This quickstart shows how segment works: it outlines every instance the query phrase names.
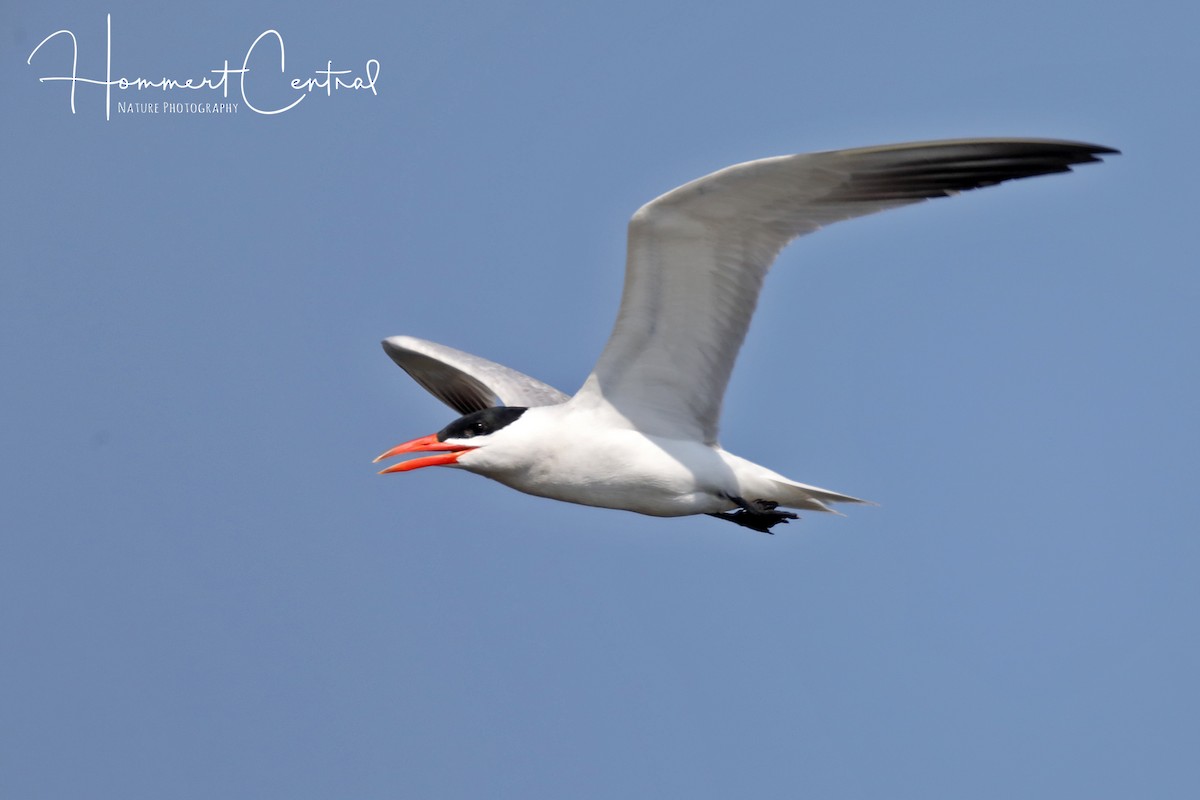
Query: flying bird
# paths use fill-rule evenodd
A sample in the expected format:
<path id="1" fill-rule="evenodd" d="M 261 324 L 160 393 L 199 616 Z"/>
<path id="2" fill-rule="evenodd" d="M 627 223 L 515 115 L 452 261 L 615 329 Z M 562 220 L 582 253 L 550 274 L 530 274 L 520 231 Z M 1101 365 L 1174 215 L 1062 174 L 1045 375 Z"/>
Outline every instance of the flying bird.
<path id="1" fill-rule="evenodd" d="M 665 193 L 637 210 L 629 224 L 625 284 L 615 327 L 593 371 L 573 397 L 508 367 L 449 347 L 407 336 L 384 339 L 385 352 L 425 389 L 463 415 L 438 432 L 400 444 L 375 461 L 412 453 L 432 453 L 388 466 L 381 474 L 438 466 L 468 470 L 535 496 L 662 517 L 706 514 L 762 532 L 798 516 L 794 510 L 831 511 L 830 504 L 866 502 L 852 496 L 797 482 L 724 450 L 718 442 L 718 422 L 726 386 L 755 308 L 765 275 L 781 249 L 793 239 L 839 221 L 1020 178 L 1062 172 L 1118 150 L 1081 142 L 1017 138 L 982 138 L 911 143 L 766 158 L 730 166 Z"/>

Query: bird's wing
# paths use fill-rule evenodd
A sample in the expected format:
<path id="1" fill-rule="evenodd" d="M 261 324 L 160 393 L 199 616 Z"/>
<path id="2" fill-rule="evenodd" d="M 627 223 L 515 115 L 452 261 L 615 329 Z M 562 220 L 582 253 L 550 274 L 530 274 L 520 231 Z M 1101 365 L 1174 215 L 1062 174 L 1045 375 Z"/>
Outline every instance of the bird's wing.
<path id="1" fill-rule="evenodd" d="M 1098 155 L 1118 152 L 1106 147 L 1067 141 L 1027 139 L 964 139 L 882 146 L 768 158 L 728 167 L 668 192 L 639 209 L 630 221 L 625 286 L 616 325 L 596 367 L 572 402 L 608 411 L 639 430 L 664 436 L 715 443 L 722 400 L 736 356 L 746 334 L 766 272 L 782 248 L 794 238 L 834 222 L 1019 178 L 1071 170 L 1070 165 L 1098 161 Z"/>
<path id="2" fill-rule="evenodd" d="M 498 405 L 532 407 L 558 404 L 566 401 L 569 396 L 548 385 L 517 371 L 491 361 L 447 346 L 408 336 L 393 336 L 381 342 L 385 352 L 419 384 L 436 397 L 463 415 Z"/>

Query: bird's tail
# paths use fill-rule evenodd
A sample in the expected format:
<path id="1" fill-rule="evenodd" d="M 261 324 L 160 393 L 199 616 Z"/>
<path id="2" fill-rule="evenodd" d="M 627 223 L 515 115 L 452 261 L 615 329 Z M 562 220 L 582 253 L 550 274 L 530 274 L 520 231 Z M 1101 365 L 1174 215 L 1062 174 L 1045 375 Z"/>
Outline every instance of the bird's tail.
<path id="1" fill-rule="evenodd" d="M 841 514 L 827 504 L 836 503 L 874 504 L 869 501 L 817 487 L 789 480 L 779 475 L 771 479 L 777 490 L 771 497 L 782 506 L 803 510 L 818 511 Z"/>
<path id="2" fill-rule="evenodd" d="M 740 491 L 746 500 L 759 500 L 772 501 L 783 507 L 805 510 L 839 513 L 828 505 L 832 503 L 874 504 L 870 501 L 791 480 L 767 468 L 722 450 L 722 457 L 737 477 Z"/>

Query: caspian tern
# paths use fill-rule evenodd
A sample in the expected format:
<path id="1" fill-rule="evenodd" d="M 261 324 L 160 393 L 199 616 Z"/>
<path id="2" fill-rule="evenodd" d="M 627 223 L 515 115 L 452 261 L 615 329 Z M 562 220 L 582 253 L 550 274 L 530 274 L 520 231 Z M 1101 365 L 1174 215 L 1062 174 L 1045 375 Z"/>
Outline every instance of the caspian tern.
<path id="1" fill-rule="evenodd" d="M 829 503 L 862 503 L 855 497 L 797 482 L 724 450 L 718 443 L 718 422 L 725 389 L 770 265 L 790 240 L 835 222 L 1019 178 L 1061 172 L 1119 151 L 1091 144 L 1045 139 L 988 138 L 911 143 L 768 158 L 731 166 L 676 188 L 637 210 L 629 225 L 625 286 L 614 330 L 592 373 L 573 397 L 510 368 L 455 349 L 404 335 L 383 340 L 385 352 L 428 391 L 463 415 L 440 431 L 393 447 L 375 461 L 409 453 L 437 453 L 391 465 L 381 473 L 403 472 L 430 466 L 454 467 L 477 473 L 525 493 L 569 502 L 660 516 L 707 514 L 762 532 L 798 516 L 784 509 L 831 511 Z"/>

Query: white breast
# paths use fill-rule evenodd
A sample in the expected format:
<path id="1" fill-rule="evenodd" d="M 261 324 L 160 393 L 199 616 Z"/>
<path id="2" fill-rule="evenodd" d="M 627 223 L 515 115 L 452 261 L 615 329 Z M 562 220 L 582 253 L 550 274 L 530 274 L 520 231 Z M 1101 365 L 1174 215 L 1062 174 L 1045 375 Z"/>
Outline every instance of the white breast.
<path id="1" fill-rule="evenodd" d="M 728 510 L 734 506 L 727 496 L 738 492 L 737 478 L 718 450 L 701 443 L 652 437 L 626 426 L 612 426 L 612 420 L 597 421 L 593 415 L 564 406 L 530 409 L 519 420 L 492 437 L 487 446 L 463 455 L 457 465 L 529 494 L 586 505 L 629 510 L 655 516 L 677 516 Z"/>

